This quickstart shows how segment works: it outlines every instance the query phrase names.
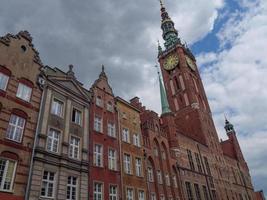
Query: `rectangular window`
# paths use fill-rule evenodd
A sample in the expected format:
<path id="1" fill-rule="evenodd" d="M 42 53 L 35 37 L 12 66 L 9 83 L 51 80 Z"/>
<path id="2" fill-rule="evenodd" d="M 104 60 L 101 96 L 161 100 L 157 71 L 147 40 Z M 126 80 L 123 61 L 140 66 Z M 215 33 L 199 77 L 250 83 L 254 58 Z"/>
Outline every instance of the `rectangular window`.
<path id="1" fill-rule="evenodd" d="M 110 185 L 109 190 L 109 200 L 117 200 L 118 199 L 117 195 L 118 196 L 117 186 L 113 185 Z"/>
<path id="2" fill-rule="evenodd" d="M 116 151 L 112 149 L 109 149 L 108 156 L 108 163 L 109 169 L 113 170 L 117 170 L 117 166 L 116 164 L 117 160 Z"/>
<path id="3" fill-rule="evenodd" d="M 207 173 L 209 174 L 207 175 L 211 175 L 211 173 L 208 160 L 207 157 L 204 157 L 204 161 Z"/>
<path id="4" fill-rule="evenodd" d="M 107 105 L 107 110 L 111 112 L 115 111 L 114 110 L 113 105 L 111 102 L 108 102 Z"/>
<path id="5" fill-rule="evenodd" d="M 148 178 L 149 183 L 150 182 L 154 182 L 153 171 L 151 167 L 149 167 L 147 168 Z"/>
<path id="6" fill-rule="evenodd" d="M 103 149 L 102 145 L 96 144 L 95 143 L 94 150 L 94 165 L 100 167 L 104 166 L 103 165 Z"/>
<path id="7" fill-rule="evenodd" d="M 135 146 L 140 147 L 141 147 L 140 136 L 139 134 L 134 134 L 133 137 L 133 142 Z"/>
<path id="8" fill-rule="evenodd" d="M 204 198 L 205 200 L 209 200 L 209 198 L 207 188 L 205 185 L 202 186 L 203 190 Z"/>
<path id="9" fill-rule="evenodd" d="M 97 96 L 99 97 L 96 97 L 96 105 L 100 107 L 102 107 L 103 104 L 102 101 L 101 97 Z"/>
<path id="10" fill-rule="evenodd" d="M 132 188 L 127 188 L 126 191 L 126 200 L 134 200 L 134 192 Z"/>
<path id="11" fill-rule="evenodd" d="M 77 178 L 72 176 L 70 176 L 68 177 L 67 188 L 67 200 L 76 200 L 77 198 Z"/>
<path id="12" fill-rule="evenodd" d="M 151 200 L 156 200 L 156 195 L 157 194 L 153 193 L 151 195 Z"/>
<path id="13" fill-rule="evenodd" d="M 198 153 L 195 153 L 195 156 L 198 169 L 199 172 L 202 173 L 202 169 L 200 159 L 200 157 Z"/>
<path id="14" fill-rule="evenodd" d="M 25 125 L 25 119 L 16 115 L 12 114 L 10 118 L 9 123 L 6 134 L 6 138 L 17 142 L 21 142 L 24 129 Z"/>
<path id="15" fill-rule="evenodd" d="M 135 164 L 136 176 L 140 176 L 138 177 L 142 176 L 142 163 L 141 158 L 136 158 L 135 160 Z"/>
<path id="16" fill-rule="evenodd" d="M 56 130 L 51 128 L 48 133 L 47 142 L 47 150 L 53 152 L 57 153 L 58 151 L 59 142 L 60 136 L 60 132 Z"/>
<path id="17" fill-rule="evenodd" d="M 192 156 L 192 154 L 191 150 L 187 149 L 187 153 L 190 167 L 191 170 L 195 171 L 195 168 Z"/>
<path id="18" fill-rule="evenodd" d="M 76 137 L 71 136 L 70 141 L 69 152 L 69 156 L 72 158 L 79 159 L 79 155 L 80 143 L 80 139 Z"/>
<path id="19" fill-rule="evenodd" d="M 161 184 L 163 183 L 162 179 L 162 175 L 160 169 L 159 171 L 158 169 L 157 174 L 158 183 Z"/>
<path id="20" fill-rule="evenodd" d="M 9 76 L 6 75 L 0 72 L 0 90 L 4 90 L 5 92 L 6 89 L 9 77 Z"/>
<path id="21" fill-rule="evenodd" d="M 216 191 L 214 190 L 212 190 L 212 194 L 213 200 L 217 200 L 217 198 Z"/>
<path id="22" fill-rule="evenodd" d="M 41 195 L 43 197 L 54 197 L 54 189 L 55 177 L 55 173 L 47 171 L 44 171 L 42 180 Z"/>
<path id="23" fill-rule="evenodd" d="M 170 186 L 170 179 L 169 174 L 166 174 L 165 177 L 167 187 L 168 186 Z"/>
<path id="24" fill-rule="evenodd" d="M 103 184 L 101 183 L 94 183 L 94 200 L 103 200 Z"/>
<path id="25" fill-rule="evenodd" d="M 116 135 L 115 124 L 110 122 L 108 124 L 108 135 L 112 137 L 116 138 Z"/>
<path id="26" fill-rule="evenodd" d="M 56 99 L 53 99 L 51 110 L 51 113 L 58 116 L 63 117 L 63 107 L 64 103 Z"/>
<path id="27" fill-rule="evenodd" d="M 123 128 L 122 133 L 122 140 L 125 142 L 130 143 L 130 141 L 129 130 L 127 128 Z"/>
<path id="28" fill-rule="evenodd" d="M 192 191 L 190 182 L 185 182 L 187 194 L 188 200 L 194 200 Z"/>
<path id="29" fill-rule="evenodd" d="M 82 115 L 81 111 L 77 110 L 78 109 L 73 108 L 72 113 L 72 122 L 77 123 L 75 124 L 81 125 L 82 123 Z"/>
<path id="30" fill-rule="evenodd" d="M 178 187 L 177 182 L 176 176 L 174 174 L 172 178 L 173 178 L 173 183 L 175 188 L 177 188 Z"/>
<path id="31" fill-rule="evenodd" d="M 197 200 L 202 200 L 200 192 L 199 185 L 198 184 L 194 184 L 194 187 Z"/>
<path id="32" fill-rule="evenodd" d="M 124 172 L 127 174 L 131 174 L 131 156 L 128 154 L 124 154 Z"/>
<path id="33" fill-rule="evenodd" d="M 145 200 L 145 192 L 143 190 L 139 190 L 138 193 L 138 200 Z"/>
<path id="34" fill-rule="evenodd" d="M 14 161 L 1 158 L 0 159 L 0 191 L 12 191 L 13 184 L 14 180 L 14 178 L 16 167 L 16 162 Z"/>
<path id="35" fill-rule="evenodd" d="M 102 121 L 101 117 L 97 116 L 95 116 L 94 121 L 94 130 L 101 133 L 102 131 Z"/>
<path id="36" fill-rule="evenodd" d="M 28 102 L 30 101 L 32 90 L 33 89 L 29 87 L 24 84 L 20 83 L 19 84 L 16 96 L 21 99 Z"/>

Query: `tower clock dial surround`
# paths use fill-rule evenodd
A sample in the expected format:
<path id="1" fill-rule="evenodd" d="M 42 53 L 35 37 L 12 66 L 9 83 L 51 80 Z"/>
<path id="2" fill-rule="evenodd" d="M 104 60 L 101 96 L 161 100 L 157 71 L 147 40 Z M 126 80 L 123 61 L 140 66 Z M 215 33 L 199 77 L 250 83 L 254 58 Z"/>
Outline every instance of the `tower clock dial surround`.
<path id="1" fill-rule="evenodd" d="M 191 70 L 196 71 L 196 66 L 194 62 L 190 57 L 186 55 L 185 58 L 186 56 L 186 61 L 190 69 L 193 69 Z"/>
<path id="2" fill-rule="evenodd" d="M 178 55 L 174 54 L 170 54 L 172 55 L 168 55 L 165 59 L 163 63 L 163 66 L 165 70 L 169 71 L 174 69 L 179 63 L 179 59 Z"/>

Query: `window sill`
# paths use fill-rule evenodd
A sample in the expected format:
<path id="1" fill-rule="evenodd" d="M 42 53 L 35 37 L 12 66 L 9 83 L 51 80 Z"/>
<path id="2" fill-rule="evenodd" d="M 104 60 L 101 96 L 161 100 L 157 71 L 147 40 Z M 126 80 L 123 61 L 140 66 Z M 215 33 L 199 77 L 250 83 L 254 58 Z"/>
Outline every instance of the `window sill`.
<path id="1" fill-rule="evenodd" d="M 6 190 L 0 189 L 0 192 L 12 194 L 14 193 L 14 190 Z"/>
<path id="2" fill-rule="evenodd" d="M 5 136 L 5 140 L 10 142 L 22 145 L 22 139 L 19 141 L 13 140 L 6 137 Z"/>

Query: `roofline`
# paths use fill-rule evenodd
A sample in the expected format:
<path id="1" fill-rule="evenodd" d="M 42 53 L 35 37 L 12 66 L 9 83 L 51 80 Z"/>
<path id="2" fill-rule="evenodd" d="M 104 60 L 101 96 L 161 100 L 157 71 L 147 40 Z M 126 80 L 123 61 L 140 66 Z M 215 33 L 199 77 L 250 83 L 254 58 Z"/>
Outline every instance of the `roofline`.
<path id="1" fill-rule="evenodd" d="M 117 97 L 116 95 L 115 100 L 125 104 L 126 105 L 130 107 L 139 113 L 141 113 L 141 111 L 129 103 L 129 102 L 118 96 Z"/>

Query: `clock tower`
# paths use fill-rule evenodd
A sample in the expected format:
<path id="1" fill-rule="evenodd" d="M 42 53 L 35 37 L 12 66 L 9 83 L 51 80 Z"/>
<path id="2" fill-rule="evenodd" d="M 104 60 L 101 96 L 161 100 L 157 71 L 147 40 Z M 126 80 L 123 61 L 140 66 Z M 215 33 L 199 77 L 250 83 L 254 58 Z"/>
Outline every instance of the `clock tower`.
<path id="1" fill-rule="evenodd" d="M 211 112 L 208 103 L 207 99 L 201 79 L 199 71 L 197 67 L 195 58 L 186 44 L 182 44 L 177 31 L 174 26 L 174 23 L 169 16 L 162 2 L 160 0 L 161 6 L 161 28 L 163 32 L 162 36 L 164 40 L 164 48 L 163 50 L 159 43 L 158 50 L 158 61 L 159 61 L 168 100 L 171 111 L 175 114 L 175 121 L 180 133 L 189 137 L 205 145 L 209 145 L 207 139 L 212 137 L 216 142 L 215 143 L 219 144 L 219 142 L 211 116 Z"/>

